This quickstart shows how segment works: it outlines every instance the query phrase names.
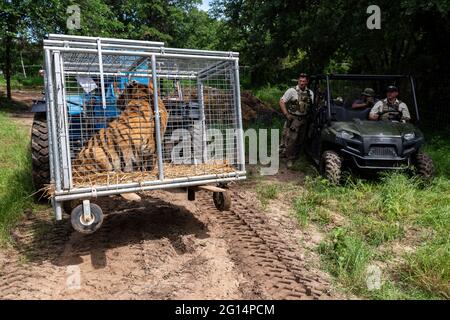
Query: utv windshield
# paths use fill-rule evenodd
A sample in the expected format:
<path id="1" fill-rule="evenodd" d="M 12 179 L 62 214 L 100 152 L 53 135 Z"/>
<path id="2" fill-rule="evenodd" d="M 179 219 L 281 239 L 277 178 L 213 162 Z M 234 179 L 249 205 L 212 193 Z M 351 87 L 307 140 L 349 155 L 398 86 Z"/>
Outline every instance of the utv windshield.
<path id="1" fill-rule="evenodd" d="M 368 120 L 369 113 L 375 103 L 386 98 L 386 89 L 390 86 L 394 86 L 398 88 L 398 99 L 406 104 L 409 110 L 412 122 L 417 121 L 417 116 L 413 90 L 411 84 L 410 77 L 396 76 L 383 78 L 382 76 L 355 76 L 353 79 L 350 75 L 336 76 L 330 76 L 329 85 L 331 105 L 331 121 L 350 121 L 356 118 L 362 120 Z M 328 105 L 327 100 L 328 100 L 327 83 L 325 77 L 319 77 L 313 83 L 313 89 L 316 93 L 317 98 L 316 103 L 319 107 Z"/>

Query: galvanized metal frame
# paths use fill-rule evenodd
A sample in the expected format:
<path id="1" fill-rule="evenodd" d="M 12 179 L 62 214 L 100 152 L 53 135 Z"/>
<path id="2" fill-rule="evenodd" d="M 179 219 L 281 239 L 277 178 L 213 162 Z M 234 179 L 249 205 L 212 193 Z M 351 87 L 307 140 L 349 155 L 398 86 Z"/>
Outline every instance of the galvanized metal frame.
<path id="1" fill-rule="evenodd" d="M 57 128 L 58 144 L 61 148 L 60 157 L 62 165 L 61 180 L 63 190 L 71 187 L 70 153 L 68 135 L 69 136 L 67 124 L 68 122 L 65 95 L 65 89 L 63 83 L 64 79 L 63 74 L 62 58 L 57 50 L 54 54 L 55 80 L 56 86 L 57 104 L 58 108 L 56 109 L 57 119 Z"/>
<path id="2" fill-rule="evenodd" d="M 324 75 L 315 75 L 311 76 L 311 79 L 318 80 L 325 80 L 327 84 L 327 96 L 328 110 L 327 112 L 328 122 L 330 122 L 331 116 L 331 99 L 330 84 L 330 80 L 353 80 L 357 81 L 364 80 L 391 80 L 406 79 L 410 82 L 412 96 L 416 118 L 416 122 L 419 123 L 420 119 L 417 100 L 415 82 L 414 77 L 410 75 L 389 75 L 351 74 L 326 74 Z"/>
<path id="3" fill-rule="evenodd" d="M 151 58 L 152 74 L 154 101 L 155 125 L 156 144 L 157 148 L 158 166 L 159 180 L 164 180 L 164 174 L 163 161 L 161 145 L 162 140 L 160 128 L 161 127 L 160 120 L 160 115 L 158 105 L 158 83 L 157 79 L 156 60 L 154 54 Z"/>
<path id="4" fill-rule="evenodd" d="M 101 39 L 103 47 L 108 47 L 128 49 L 123 51 L 130 51 L 130 49 L 143 50 L 148 52 L 159 53 L 166 55 L 173 54 L 184 54 L 185 56 L 194 55 L 202 56 L 201 55 L 212 57 L 215 56 L 224 58 L 226 57 L 235 58 L 239 57 L 239 53 L 235 52 L 188 49 L 174 48 L 169 48 L 165 47 L 163 42 L 144 41 L 124 39 L 102 38 L 95 37 L 75 36 L 52 34 L 50 34 L 47 40 L 44 40 L 44 47 L 54 47 L 55 51 L 59 47 L 66 45 L 70 48 L 77 49 L 85 49 L 90 46 L 95 47 L 98 39 Z"/>
<path id="5" fill-rule="evenodd" d="M 61 183 L 60 169 L 58 155 L 59 154 L 57 144 L 58 142 L 56 129 L 57 129 L 56 117 L 55 113 L 56 111 L 54 99 L 55 99 L 55 95 L 53 77 L 53 65 L 52 56 L 50 50 L 45 50 L 45 75 L 47 86 L 47 115 L 49 135 L 48 134 L 49 142 L 49 159 L 51 166 L 51 170 L 50 174 L 51 180 L 55 187 L 55 192 L 58 192 L 62 190 Z M 55 199 L 52 199 L 52 204 L 55 212 L 56 220 L 62 220 L 62 207 L 61 203 Z"/>
<path id="6" fill-rule="evenodd" d="M 57 220 L 62 218 L 61 201 L 76 199 L 86 199 L 122 193 L 159 189 L 186 187 L 215 183 L 222 183 L 245 179 L 245 163 L 239 81 L 238 53 L 230 52 L 166 48 L 162 42 L 155 42 L 59 35 L 50 35 L 48 40 L 44 40 L 47 95 L 47 108 L 49 131 L 49 150 L 51 178 L 55 185 L 55 194 L 52 200 Z M 83 74 L 83 72 L 64 71 L 62 57 L 68 52 L 92 53 L 97 55 L 99 67 L 98 74 L 101 80 L 102 105 L 106 105 L 104 75 L 129 76 L 129 74 L 121 72 L 104 72 L 103 67 L 102 55 L 130 55 L 151 58 L 151 69 L 154 92 L 155 130 L 157 150 L 158 170 L 158 180 L 139 183 L 130 183 L 99 186 L 95 188 L 74 188 L 72 184 L 71 175 L 70 149 L 68 145 L 67 105 L 64 96 L 64 77 L 59 74 Z M 236 135 L 238 170 L 231 173 L 201 175 L 183 178 L 165 179 L 164 172 L 160 126 L 160 116 L 158 107 L 158 78 L 196 79 L 198 88 L 203 142 L 202 160 L 206 162 L 206 139 L 204 105 L 202 92 L 203 82 L 210 77 L 218 74 L 223 66 L 231 62 L 233 70 L 231 77 L 236 128 Z M 187 58 L 217 60 L 217 64 L 198 72 L 174 75 L 157 71 L 157 61 L 159 57 L 170 58 Z M 64 159 L 62 169 L 60 165 L 60 153 L 57 146 L 59 146 Z M 131 72 L 132 76 L 139 76 L 139 72 Z"/>

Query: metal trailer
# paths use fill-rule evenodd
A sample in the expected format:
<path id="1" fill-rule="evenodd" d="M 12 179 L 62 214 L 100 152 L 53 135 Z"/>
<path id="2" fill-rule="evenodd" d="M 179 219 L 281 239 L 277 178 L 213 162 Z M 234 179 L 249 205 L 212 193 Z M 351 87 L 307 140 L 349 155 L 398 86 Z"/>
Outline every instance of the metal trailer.
<path id="1" fill-rule="evenodd" d="M 195 191 L 202 189 L 213 192 L 213 200 L 219 210 L 228 210 L 231 202 L 226 186 L 229 182 L 245 179 L 245 162 L 240 97 L 238 53 L 214 51 L 169 48 L 160 42 L 142 41 L 50 34 L 44 42 L 46 99 L 50 172 L 50 195 L 57 221 L 62 219 L 64 205 L 77 203 L 70 208 L 72 225 L 78 231 L 90 234 L 99 228 L 103 220 L 102 208 L 92 202 L 98 197 L 159 189 L 184 188 L 187 192 L 189 200 L 195 200 Z M 81 172 L 82 180 L 75 164 L 80 152 L 100 130 L 108 127 L 125 109 L 119 110 L 118 101 L 129 83 L 139 83 L 149 87 L 152 95 L 149 101 L 154 112 L 153 122 L 156 147 L 154 167 L 144 167 L 142 158 L 125 171 L 121 168 L 108 171 L 99 169 L 95 172 Z M 161 108 L 167 109 L 168 117 L 165 133 L 161 129 Z M 130 148 L 137 148 L 134 141 L 124 139 Z M 134 121 L 128 130 L 133 130 Z M 91 177 L 103 177 L 96 180 Z M 93 166 L 97 160 L 93 158 Z"/>

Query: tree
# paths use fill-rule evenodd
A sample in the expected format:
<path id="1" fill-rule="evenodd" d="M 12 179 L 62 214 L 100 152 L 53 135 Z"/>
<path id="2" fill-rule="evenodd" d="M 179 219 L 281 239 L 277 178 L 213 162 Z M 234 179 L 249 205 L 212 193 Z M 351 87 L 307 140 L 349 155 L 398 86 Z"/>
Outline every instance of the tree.
<path id="1" fill-rule="evenodd" d="M 312 73 L 323 72 L 332 61 L 352 61 L 351 72 L 383 73 L 415 73 L 423 76 L 437 68 L 449 68 L 446 57 L 450 56 L 448 46 L 450 3 L 445 0 L 436 0 L 425 2 L 417 0 L 410 1 L 405 0 L 396 2 L 381 0 L 376 3 L 381 7 L 382 23 L 381 30 L 369 30 L 366 26 L 368 3 L 352 0 L 336 0 L 331 3 L 314 0 L 297 1 L 277 0 L 215 0 L 212 5 L 215 16 L 223 20 L 228 31 L 227 37 L 240 44 L 240 50 L 245 61 L 252 66 L 253 82 L 261 84 L 267 81 L 276 81 L 290 78 L 301 70 L 307 70 Z M 298 62 L 285 64 L 286 60 Z"/>
<path id="2" fill-rule="evenodd" d="M 4 63 L 2 69 L 6 79 L 6 88 L 7 98 L 11 100 L 11 78 L 12 60 L 13 40 L 17 34 L 24 31 L 26 26 L 26 21 L 25 14 L 23 13 L 28 1 L 5 1 L 0 4 L 0 34 L 2 46 L 3 47 Z"/>

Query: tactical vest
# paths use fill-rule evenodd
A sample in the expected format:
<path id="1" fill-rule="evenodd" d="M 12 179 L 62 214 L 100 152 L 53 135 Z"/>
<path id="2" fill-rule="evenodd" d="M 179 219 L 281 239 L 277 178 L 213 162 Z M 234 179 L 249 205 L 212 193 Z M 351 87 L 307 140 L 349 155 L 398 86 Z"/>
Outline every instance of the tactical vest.
<path id="1" fill-rule="evenodd" d="M 400 110 L 400 104 L 403 103 L 399 100 L 397 100 L 394 104 L 390 104 L 387 100 L 383 100 L 382 104 L 383 103 L 381 111 L 381 119 L 384 120 L 391 120 L 400 121 L 402 117 L 402 113 Z"/>
<path id="2" fill-rule="evenodd" d="M 312 99 L 311 94 L 309 89 L 302 91 L 296 88 L 296 89 L 298 96 L 298 100 L 291 101 L 291 102 L 287 108 L 289 112 L 290 113 L 294 115 L 301 116 L 306 115 L 309 111 L 312 101 Z"/>

